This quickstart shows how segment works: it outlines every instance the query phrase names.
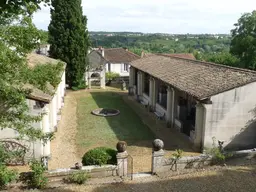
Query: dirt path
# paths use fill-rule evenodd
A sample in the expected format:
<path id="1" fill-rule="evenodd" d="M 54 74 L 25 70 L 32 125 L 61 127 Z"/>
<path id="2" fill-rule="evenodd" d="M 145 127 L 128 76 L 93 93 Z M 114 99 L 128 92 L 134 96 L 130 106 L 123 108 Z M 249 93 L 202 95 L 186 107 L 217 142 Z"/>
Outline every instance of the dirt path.
<path id="1" fill-rule="evenodd" d="M 77 124 L 76 113 L 77 104 L 76 101 L 76 97 L 75 92 L 67 92 L 67 94 L 65 98 L 65 104 L 62 110 L 61 115 L 62 118 L 58 125 L 58 129 L 56 133 L 55 134 L 55 138 L 51 143 L 51 159 L 49 162 L 49 169 L 66 168 L 73 166 L 76 162 L 80 162 L 81 158 L 77 156 L 77 152 L 75 143 L 76 131 Z"/>

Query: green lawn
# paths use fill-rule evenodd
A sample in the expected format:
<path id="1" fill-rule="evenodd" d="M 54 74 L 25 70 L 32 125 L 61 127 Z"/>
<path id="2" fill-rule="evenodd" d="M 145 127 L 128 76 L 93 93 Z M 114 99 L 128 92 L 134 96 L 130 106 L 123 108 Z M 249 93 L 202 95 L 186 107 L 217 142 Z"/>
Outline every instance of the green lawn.
<path id="1" fill-rule="evenodd" d="M 78 150 L 81 155 L 86 151 L 92 148 L 100 146 L 115 147 L 117 141 L 122 140 L 126 141 L 129 146 L 134 146 L 143 147 L 143 141 L 150 141 L 150 142 L 154 139 L 154 135 L 150 130 L 141 120 L 131 108 L 123 101 L 122 96 L 116 93 L 112 92 L 100 92 L 96 92 L 86 93 L 82 96 L 77 99 L 77 130 L 78 130 L 76 139 Z M 97 108 L 112 108 L 120 110 L 120 114 L 118 116 L 110 117 L 101 117 L 92 115 L 91 111 Z"/>

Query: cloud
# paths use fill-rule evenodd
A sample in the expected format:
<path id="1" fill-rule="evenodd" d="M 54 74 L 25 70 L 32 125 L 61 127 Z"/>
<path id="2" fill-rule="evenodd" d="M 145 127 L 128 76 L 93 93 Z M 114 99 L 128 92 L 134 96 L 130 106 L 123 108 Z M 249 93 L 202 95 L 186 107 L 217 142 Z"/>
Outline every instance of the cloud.
<path id="1" fill-rule="evenodd" d="M 233 25 L 242 14 L 246 12 L 251 12 L 256 5 L 255 0 L 235 0 L 231 1 L 217 0 L 192 0 L 140 0 L 110 0 L 106 1 L 100 0 L 83 0 L 82 3 L 84 13 L 88 19 L 88 29 L 91 31 L 130 31 L 153 32 L 176 33 L 228 33 L 233 27 Z M 50 21 L 50 13 L 49 8 L 44 8 L 34 15 L 34 22 L 39 28 L 46 29 Z"/>

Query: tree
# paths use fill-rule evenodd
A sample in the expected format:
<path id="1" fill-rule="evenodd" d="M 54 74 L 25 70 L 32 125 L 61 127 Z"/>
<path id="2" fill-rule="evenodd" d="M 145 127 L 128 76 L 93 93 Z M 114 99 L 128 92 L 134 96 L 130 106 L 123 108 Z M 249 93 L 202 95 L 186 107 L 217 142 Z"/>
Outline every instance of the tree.
<path id="1" fill-rule="evenodd" d="M 220 53 L 208 54 L 204 55 L 204 59 L 207 61 L 215 63 L 220 64 L 236 67 L 241 67 L 240 64 L 240 62 L 238 58 L 228 52 L 222 52 Z"/>
<path id="2" fill-rule="evenodd" d="M 86 60 L 89 43 L 88 41 L 87 20 L 86 16 L 83 16 L 82 13 L 81 0 L 52 0 L 51 17 L 51 21 L 49 27 L 49 42 L 51 45 L 49 53 L 52 58 L 59 59 L 67 63 L 66 71 L 67 77 L 67 83 L 72 87 L 78 87 L 84 84 L 84 75 L 86 67 Z"/>
<path id="3" fill-rule="evenodd" d="M 2 22 L 4 21 L 12 19 L 13 17 L 17 17 L 19 15 L 26 15 L 31 16 L 35 11 L 36 10 L 40 9 L 40 5 L 42 2 L 44 6 L 49 5 L 50 1 L 51 0 L 18 0 L 3 0 L 1 1 L 0 2 L 0 11 L 1 15 L 0 20 L 0 24 L 4 23 Z"/>
<path id="4" fill-rule="evenodd" d="M 242 67 L 252 69 L 256 69 L 256 10 L 255 10 L 251 13 L 247 13 L 241 16 L 236 24 L 234 24 L 235 28 L 235 29 L 231 30 L 232 36 L 230 51 L 230 52 L 238 57 L 241 61 Z"/>
<path id="5" fill-rule="evenodd" d="M 9 4 L 3 7 L 1 2 L 0 6 L 1 10 L 5 10 L 9 14 L 1 14 L 0 19 L 1 23 L 0 28 L 0 81 L 0 129 L 11 128 L 18 132 L 19 136 L 31 140 L 39 139 L 44 141 L 48 140 L 50 136 L 49 134 L 45 134 L 39 129 L 33 127 L 32 123 L 41 120 L 41 115 L 35 116 L 30 115 L 28 106 L 26 102 L 26 98 L 31 91 L 31 90 L 24 87 L 28 83 L 27 74 L 26 74 L 29 70 L 26 59 L 26 54 L 31 52 L 37 45 L 38 40 L 40 36 L 38 31 L 34 25 L 33 26 L 31 15 L 37 8 L 39 1 L 30 1 L 35 3 L 33 4 L 22 4 L 22 2 L 30 3 L 26 0 L 21 2 L 20 6 L 15 5 L 11 6 Z M 14 1 L 9 1 L 10 3 L 14 3 Z"/>

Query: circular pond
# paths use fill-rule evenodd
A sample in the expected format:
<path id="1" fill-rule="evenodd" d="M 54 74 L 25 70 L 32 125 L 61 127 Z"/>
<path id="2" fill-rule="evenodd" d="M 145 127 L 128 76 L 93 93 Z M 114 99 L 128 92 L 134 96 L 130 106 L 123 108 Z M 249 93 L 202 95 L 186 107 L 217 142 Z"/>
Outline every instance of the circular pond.
<path id="1" fill-rule="evenodd" d="M 100 108 L 93 110 L 92 113 L 94 115 L 100 116 L 104 117 L 115 116 L 120 114 L 120 111 L 116 109 Z"/>

